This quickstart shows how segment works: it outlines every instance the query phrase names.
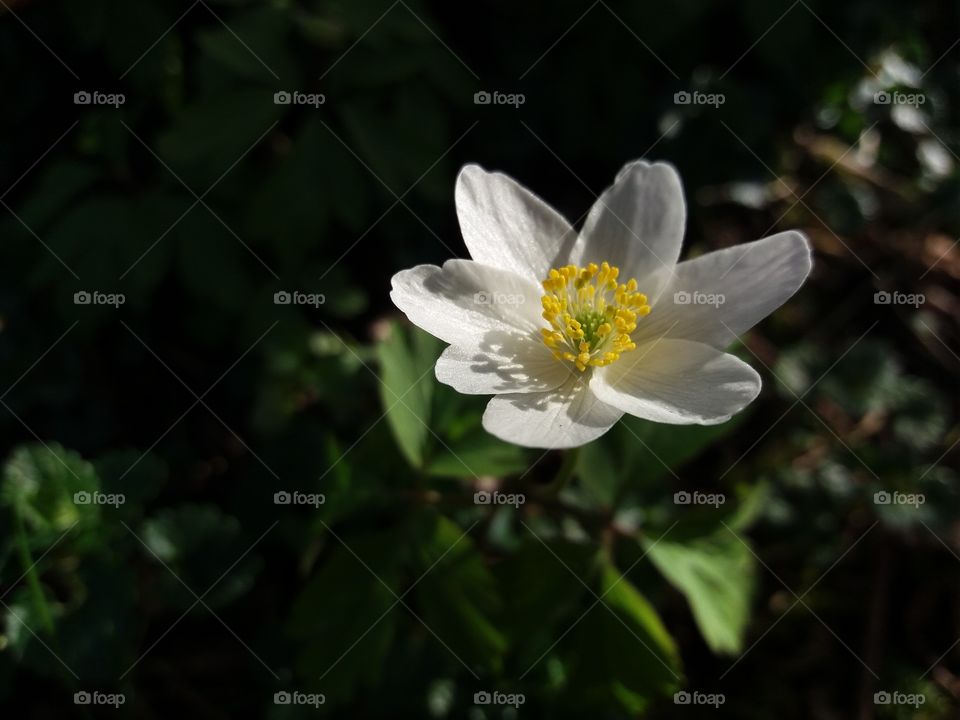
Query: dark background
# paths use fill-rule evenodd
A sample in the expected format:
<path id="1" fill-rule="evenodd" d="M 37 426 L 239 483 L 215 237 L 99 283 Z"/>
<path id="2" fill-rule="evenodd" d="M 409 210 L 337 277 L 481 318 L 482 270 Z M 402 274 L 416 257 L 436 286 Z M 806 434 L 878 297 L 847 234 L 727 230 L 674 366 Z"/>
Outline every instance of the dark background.
<path id="1" fill-rule="evenodd" d="M 0 700 L 35 717 L 83 716 L 75 691 L 123 692 L 122 709 L 91 708 L 87 716 L 328 717 L 675 717 L 788 718 L 957 717 L 960 664 L 958 479 L 958 252 L 960 25 L 956 4 L 933 1 L 586 3 L 262 2 L 140 2 L 4 0 L 0 20 L 4 133 L 0 157 L 0 439 L 5 466 L 0 484 Z M 452 201 L 455 173 L 467 161 L 506 171 L 578 223 L 624 162 L 639 157 L 673 162 L 684 180 L 689 213 L 685 257 L 799 227 L 816 248 L 814 274 L 795 298 L 746 337 L 738 352 L 764 376 L 764 392 L 747 412 L 720 428 L 662 428 L 628 420 L 581 454 L 572 483 L 559 497 L 543 489 L 561 464 L 560 454 L 526 451 L 494 441 L 478 425 L 484 402 L 438 387 L 429 369 L 441 346 L 407 329 L 388 299 L 390 276 L 404 267 L 465 255 Z M 473 491 L 498 484 L 529 497 L 520 510 L 475 507 Z M 726 494 L 721 509 L 677 507 L 672 493 L 686 488 Z M 520 711 L 473 704 L 473 693 L 498 689 L 526 696 Z M 319 710 L 274 705 L 273 693 L 283 690 L 324 693 Z M 720 709 L 675 705 L 674 691 L 724 693 Z M 98 490 L 127 497 L 119 508 L 75 504 L 74 492 Z M 325 494 L 321 508 L 274 505 L 275 491 Z M 323 293 L 319 308 L 275 305 L 274 292 Z M 674 93 L 697 90 L 725 96 L 720 107 L 674 104 Z M 522 107 L 473 104 L 480 90 L 524 94 Z M 120 108 L 74 104 L 77 91 L 124 94 Z M 120 308 L 74 304 L 78 291 L 124 294 Z M 924 694 L 922 708 L 874 704 L 881 691 Z M 280 90 L 324 94 L 320 107 L 276 105 Z M 922 493 L 924 505 L 877 505 L 875 492 Z M 918 107 L 876 104 L 877 91 L 923 94 Z M 882 290 L 925 296 L 921 306 L 875 304 Z M 662 536 L 674 540 L 672 560 L 642 555 Z"/>

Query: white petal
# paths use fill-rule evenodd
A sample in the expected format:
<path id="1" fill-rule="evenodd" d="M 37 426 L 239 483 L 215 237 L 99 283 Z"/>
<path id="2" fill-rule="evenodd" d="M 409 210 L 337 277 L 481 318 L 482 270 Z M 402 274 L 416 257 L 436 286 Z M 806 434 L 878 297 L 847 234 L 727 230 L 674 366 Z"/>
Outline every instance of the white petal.
<path id="1" fill-rule="evenodd" d="M 524 446 L 542 448 L 568 448 L 583 445 L 602 435 L 619 420 L 623 412 L 601 401 L 593 394 L 583 376 L 575 376 L 557 389 L 544 393 L 499 395 L 491 400 L 483 414 L 483 426 L 488 432 L 505 441 Z"/>
<path id="2" fill-rule="evenodd" d="M 529 334 L 537 331 L 542 325 L 540 298 L 542 291 L 536 284 L 517 275 L 471 261 L 455 259 L 446 261 L 442 268 L 431 265 L 420 265 L 393 275 L 391 300 L 416 325 L 448 343 L 462 343 L 467 345 L 478 342 L 486 332 L 493 330 L 513 330 Z"/>
<path id="3" fill-rule="evenodd" d="M 651 338 L 666 334 L 670 337 L 691 339 L 723 349 L 782 304 L 798 290 L 810 272 L 812 265 L 810 245 L 804 235 L 795 231 L 788 231 L 756 241 L 713 252 L 678 265 L 673 287 L 659 298 L 650 315 L 640 322 L 637 337 Z"/>
<path id="4" fill-rule="evenodd" d="M 466 165 L 457 178 L 455 194 L 457 212 L 463 237 L 472 258 L 481 263 L 511 271 L 537 282 L 545 278 L 550 268 L 557 266 L 565 259 L 575 239 L 575 233 L 568 222 L 541 199 L 502 173 L 491 173 L 476 165 Z"/>
<path id="5" fill-rule="evenodd" d="M 600 399 L 630 414 L 656 422 L 674 424 L 713 424 L 724 422 L 752 401 L 759 394 L 761 383 L 759 375 L 747 364 L 735 357 L 703 344 L 686 340 L 660 339 L 638 347 L 610 365 L 594 372 L 589 386 Z"/>
<path id="6" fill-rule="evenodd" d="M 556 360 L 538 336 L 506 331 L 490 331 L 478 342 L 469 346 L 457 345 L 448 347 L 437 361 L 435 371 L 438 380 L 465 394 L 490 394 L 544 392 L 558 387 L 570 377 L 570 365 Z"/>
<path id="7" fill-rule="evenodd" d="M 606 261 L 619 267 L 623 279 L 636 278 L 640 284 L 640 290 L 652 299 L 656 297 L 669 280 L 679 257 L 685 224 L 686 210 L 680 178 L 674 168 L 667 164 L 635 161 L 626 165 L 617 176 L 613 185 L 606 189 L 592 207 L 571 254 L 571 262 L 581 265 Z"/>

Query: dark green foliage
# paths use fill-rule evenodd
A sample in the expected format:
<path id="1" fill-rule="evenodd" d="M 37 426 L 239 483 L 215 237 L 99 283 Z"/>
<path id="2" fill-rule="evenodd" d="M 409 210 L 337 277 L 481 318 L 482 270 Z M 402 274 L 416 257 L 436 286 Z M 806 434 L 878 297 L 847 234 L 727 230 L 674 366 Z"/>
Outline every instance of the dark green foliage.
<path id="1" fill-rule="evenodd" d="M 416 0 L 205 0 L 201 3 L 7 0 L 0 5 L 0 86 L 4 100 L 0 200 L 0 707 L 31 718 L 89 717 L 574 718 L 953 718 L 957 712 L 960 482 L 956 472 L 958 425 L 958 79 L 957 7 L 932 1 L 588 3 L 429 3 Z M 762 374 L 765 390 L 749 411 L 713 427 L 652 425 L 629 417 L 574 458 L 515 447 L 482 430 L 484 398 L 460 395 L 436 381 L 432 367 L 444 344 L 410 326 L 389 303 L 390 277 L 401 268 L 465 256 L 452 200 L 456 172 L 467 161 L 506 171 L 576 221 L 624 162 L 642 156 L 674 162 L 685 181 L 688 257 L 790 228 L 804 229 L 815 245 L 815 272 L 804 289 L 733 350 Z M 118 710 L 76 706 L 74 692 L 123 692 Z M 524 93 L 521 107 L 474 105 L 475 92 Z M 924 694 L 921 708 L 872 703 L 877 691 Z M 681 691 L 725 694 L 719 708 L 675 705 Z M 124 94 L 121 107 L 72 103 L 83 90 Z M 924 94 L 918 108 L 872 102 L 880 91 Z M 720 107 L 673 102 L 680 90 L 724 94 Z M 75 304 L 80 291 L 124 294 L 121 306 Z M 921 306 L 874 303 L 881 291 L 925 294 Z M 475 704 L 476 693 L 523 694 L 521 707 Z M 324 695 L 320 707 L 275 703 L 277 692 Z M 524 502 L 477 505 L 474 493 L 495 489 Z M 314 104 L 275 104 L 275 92 L 324 96 Z M 323 297 L 313 305 L 275 302 L 284 291 Z M 676 492 L 724 498 L 715 504 L 684 505 Z M 564 487 L 551 484 L 561 468 L 573 470 Z"/>

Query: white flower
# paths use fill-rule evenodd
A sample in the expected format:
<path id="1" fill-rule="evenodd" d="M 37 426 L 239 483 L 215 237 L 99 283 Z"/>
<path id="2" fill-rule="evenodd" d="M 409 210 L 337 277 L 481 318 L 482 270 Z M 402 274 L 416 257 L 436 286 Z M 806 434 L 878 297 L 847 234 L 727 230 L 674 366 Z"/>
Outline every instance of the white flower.
<path id="1" fill-rule="evenodd" d="M 436 378 L 465 394 L 493 394 L 482 419 L 486 430 L 499 438 L 525 446 L 548 448 L 576 447 L 600 437 L 626 413 L 660 423 L 708 425 L 725 422 L 759 394 L 761 378 L 749 365 L 722 350 L 784 302 L 800 287 L 811 269 L 811 248 L 802 233 L 789 231 L 678 263 L 686 215 L 680 178 L 670 164 L 635 161 L 625 166 L 592 207 L 579 234 L 557 212 L 506 175 L 467 165 L 457 179 L 455 198 L 461 230 L 472 260 L 450 259 L 441 267 L 422 264 L 393 276 L 391 298 L 413 323 L 449 344 L 436 363 Z"/>

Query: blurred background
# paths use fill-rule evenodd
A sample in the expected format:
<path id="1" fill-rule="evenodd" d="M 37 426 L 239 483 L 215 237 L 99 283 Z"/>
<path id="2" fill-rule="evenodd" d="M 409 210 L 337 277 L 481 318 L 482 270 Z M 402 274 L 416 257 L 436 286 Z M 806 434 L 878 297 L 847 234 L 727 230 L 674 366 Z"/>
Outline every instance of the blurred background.
<path id="1" fill-rule="evenodd" d="M 4 109 L 0 180 L 0 692 L 3 706 L 38 718 L 116 716 L 432 718 L 955 718 L 960 697 L 960 526 L 958 521 L 959 159 L 960 14 L 956 3 L 921 0 L 627 3 L 610 1 L 458 4 L 409 0 L 2 1 L 0 24 Z M 440 343 L 409 327 L 388 300 L 390 276 L 401 268 L 466 255 L 452 203 L 455 174 L 466 161 L 507 172 L 578 223 L 624 162 L 641 157 L 672 162 L 683 177 L 689 212 L 685 257 L 798 227 L 815 245 L 815 273 L 800 292 L 734 349 L 764 376 L 764 393 L 747 411 L 723 426 L 675 428 L 627 419 L 575 459 L 501 444 L 479 427 L 485 398 L 459 396 L 432 378 Z M 476 504 L 475 493 L 494 490 L 518 496 L 510 506 Z M 684 505 L 684 491 L 713 502 Z"/>

